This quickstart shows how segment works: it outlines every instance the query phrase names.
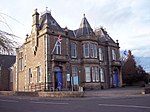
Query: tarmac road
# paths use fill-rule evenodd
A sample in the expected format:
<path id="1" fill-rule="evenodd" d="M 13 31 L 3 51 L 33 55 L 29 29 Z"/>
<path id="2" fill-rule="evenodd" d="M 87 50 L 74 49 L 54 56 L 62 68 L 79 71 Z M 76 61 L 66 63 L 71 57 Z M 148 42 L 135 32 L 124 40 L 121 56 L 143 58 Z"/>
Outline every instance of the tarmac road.
<path id="1" fill-rule="evenodd" d="M 128 96 L 110 97 L 94 97 L 74 98 L 69 98 L 55 99 L 45 98 L 33 97 L 7 96 L 0 96 L 0 112 L 150 112 L 150 95 L 136 95 L 132 96 Z"/>

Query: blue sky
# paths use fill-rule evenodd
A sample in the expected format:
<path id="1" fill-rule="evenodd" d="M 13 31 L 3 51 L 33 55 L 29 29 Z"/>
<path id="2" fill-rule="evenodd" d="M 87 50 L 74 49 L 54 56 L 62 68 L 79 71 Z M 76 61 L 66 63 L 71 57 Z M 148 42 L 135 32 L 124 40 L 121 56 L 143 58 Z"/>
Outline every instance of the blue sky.
<path id="1" fill-rule="evenodd" d="M 74 30 L 78 28 L 84 13 L 90 24 L 93 29 L 97 27 L 103 26 L 107 30 L 109 34 L 114 40 L 118 39 L 120 44 L 121 50 L 130 49 L 136 57 L 150 57 L 150 0 L 0 0 L 0 29 L 4 29 L 5 31 L 12 32 L 21 38 L 20 42 L 24 42 L 25 36 L 28 32 L 29 35 L 31 31 L 32 20 L 32 16 L 34 9 L 38 9 L 39 13 L 46 11 L 46 6 L 51 11 L 52 15 L 60 25 L 62 27 L 66 26 L 70 29 Z M 15 19 L 13 19 L 3 14 L 7 14 Z M 7 26 L 6 22 L 9 24 L 10 28 Z"/>

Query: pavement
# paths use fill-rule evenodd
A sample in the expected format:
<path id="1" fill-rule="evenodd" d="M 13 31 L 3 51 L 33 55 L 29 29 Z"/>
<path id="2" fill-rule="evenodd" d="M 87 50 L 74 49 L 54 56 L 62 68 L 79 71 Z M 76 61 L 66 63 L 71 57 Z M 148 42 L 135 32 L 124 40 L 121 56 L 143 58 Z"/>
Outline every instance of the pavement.
<path id="1" fill-rule="evenodd" d="M 128 87 L 124 88 L 116 88 L 108 89 L 93 91 L 94 90 L 90 91 L 85 91 L 84 94 L 85 97 L 118 97 L 121 96 L 119 97 L 125 96 L 129 96 L 142 95 L 141 92 L 142 94 L 142 90 L 145 88 L 137 88 Z"/>
<path id="2" fill-rule="evenodd" d="M 98 90 L 84 91 L 83 97 L 85 98 L 96 97 L 106 98 L 115 97 L 113 98 L 121 97 L 136 96 L 143 95 L 142 92 L 144 89 L 145 88 L 130 87 L 127 87 L 123 88 L 114 88 L 108 89 Z M 15 95 L 8 94 L 8 95 L 7 94 L 4 96 L 14 96 Z M 32 97 L 34 96 L 30 96 L 26 95 L 26 97 Z M 25 97 L 23 96 L 25 95 L 21 96 L 20 97 Z M 2 94 L 0 94 L 0 95 L 4 95 Z M 149 95 L 150 95 L 150 94 L 146 94 Z M 20 96 L 16 96 L 17 97 L 18 97 Z M 7 92 L 9 93 L 9 91 Z M 10 92 L 11 94 L 11 91 Z"/>
<path id="3" fill-rule="evenodd" d="M 146 95 L 141 94 L 141 91 L 145 88 L 114 88 L 112 89 L 108 89 L 93 91 L 84 91 L 84 93 L 85 97 L 81 98 L 49 98 L 25 96 L 6 96 L 0 95 L 0 112 L 51 112 L 49 111 L 56 112 L 60 112 L 58 111 L 65 112 L 113 112 L 150 112 L 150 102 L 149 104 L 150 98 L 150 94 L 144 94 Z"/>

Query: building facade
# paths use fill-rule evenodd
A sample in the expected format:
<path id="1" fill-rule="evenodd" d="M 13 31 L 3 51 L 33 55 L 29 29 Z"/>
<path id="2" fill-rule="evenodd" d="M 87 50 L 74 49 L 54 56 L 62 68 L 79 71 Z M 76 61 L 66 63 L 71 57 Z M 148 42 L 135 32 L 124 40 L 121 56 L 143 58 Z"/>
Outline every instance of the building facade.
<path id="1" fill-rule="evenodd" d="M 114 41 L 103 28 L 99 28 L 94 31 L 91 27 L 84 14 L 83 18 L 78 29 L 76 30 L 70 30 L 66 27 L 62 29 L 60 26 L 52 16 L 50 11 L 47 10 L 42 14 L 40 16 L 36 9 L 33 15 L 32 14 L 33 21 L 31 34 L 26 36 L 25 42 L 21 47 L 16 49 L 17 53 L 16 60 L 15 72 L 16 76 L 16 80 L 15 84 L 16 88 L 15 91 L 27 91 L 50 90 L 77 89 L 80 85 L 86 89 L 98 89 L 123 86 L 122 85 L 121 64 L 119 59 L 120 59 L 119 43 Z"/>

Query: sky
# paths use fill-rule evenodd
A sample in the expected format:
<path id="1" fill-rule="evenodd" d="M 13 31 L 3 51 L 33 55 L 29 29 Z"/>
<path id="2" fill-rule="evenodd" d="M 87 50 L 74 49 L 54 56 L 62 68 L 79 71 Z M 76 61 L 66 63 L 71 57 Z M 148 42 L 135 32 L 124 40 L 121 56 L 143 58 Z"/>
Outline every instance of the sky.
<path id="1" fill-rule="evenodd" d="M 135 57 L 150 57 L 150 0 L 0 0 L 0 29 L 14 34 L 20 37 L 19 42 L 24 42 L 25 38 L 25 35 L 31 33 L 32 19 L 32 14 L 37 7 L 39 14 L 45 11 L 47 6 L 49 11 L 50 10 L 52 15 L 62 28 L 67 27 L 72 30 L 78 29 L 84 13 L 94 31 L 94 29 L 102 26 L 106 29 L 109 35 L 115 40 L 119 40 L 120 48 L 122 50 L 128 50 L 130 49 Z"/>

